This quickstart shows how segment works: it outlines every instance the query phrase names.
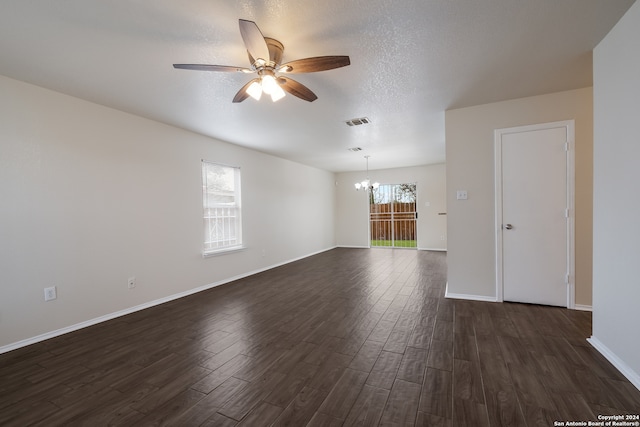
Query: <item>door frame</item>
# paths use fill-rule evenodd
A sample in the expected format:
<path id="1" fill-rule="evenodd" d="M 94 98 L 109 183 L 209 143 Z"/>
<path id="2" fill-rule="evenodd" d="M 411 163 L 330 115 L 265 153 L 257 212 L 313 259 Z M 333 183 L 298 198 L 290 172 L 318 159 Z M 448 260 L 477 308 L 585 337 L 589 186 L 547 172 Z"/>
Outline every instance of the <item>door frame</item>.
<path id="1" fill-rule="evenodd" d="M 566 214 L 567 220 L 567 272 L 565 280 L 567 287 L 567 308 L 575 310 L 575 173 L 575 120 L 561 121 L 498 129 L 494 129 L 494 137 L 495 173 L 494 177 L 495 183 L 495 231 L 496 277 L 496 298 L 497 302 L 503 302 L 503 231 L 502 226 L 503 222 L 502 213 L 503 205 L 502 182 L 502 136 L 508 134 L 526 132 L 564 127 L 566 131 L 567 139 L 565 147 L 567 154 L 566 158 L 567 188 Z"/>

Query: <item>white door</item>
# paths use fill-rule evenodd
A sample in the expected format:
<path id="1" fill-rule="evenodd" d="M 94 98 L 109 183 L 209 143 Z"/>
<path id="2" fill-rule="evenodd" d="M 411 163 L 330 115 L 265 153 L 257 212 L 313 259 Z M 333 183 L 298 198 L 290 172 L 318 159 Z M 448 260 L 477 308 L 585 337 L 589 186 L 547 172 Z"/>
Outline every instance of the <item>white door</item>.
<path id="1" fill-rule="evenodd" d="M 502 288 L 502 300 L 569 307 L 573 308 L 573 246 L 572 216 L 573 194 L 573 159 L 570 155 L 573 136 L 573 121 L 496 130 L 496 189 L 500 191 L 496 196 L 497 255 L 498 259 L 497 276 Z"/>

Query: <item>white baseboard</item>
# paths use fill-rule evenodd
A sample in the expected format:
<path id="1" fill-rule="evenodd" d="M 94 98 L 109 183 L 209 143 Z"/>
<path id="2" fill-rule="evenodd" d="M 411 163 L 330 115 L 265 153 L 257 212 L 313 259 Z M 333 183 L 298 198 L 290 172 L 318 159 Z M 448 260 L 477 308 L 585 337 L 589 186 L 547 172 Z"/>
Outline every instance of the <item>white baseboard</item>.
<path id="1" fill-rule="evenodd" d="M 450 293 L 448 287 L 448 281 L 445 290 L 445 298 L 454 299 L 470 300 L 474 301 L 489 302 L 498 302 L 497 297 L 492 297 L 476 295 L 464 294 Z"/>
<path id="2" fill-rule="evenodd" d="M 284 265 L 315 255 L 328 251 L 336 247 L 332 247 L 286 261 L 219 281 L 155 300 L 122 310 L 85 321 L 39 335 L 0 347 L 0 355 L 7 352 L 75 331 L 100 323 L 136 312 L 197 293 L 256 274 Z"/>
<path id="3" fill-rule="evenodd" d="M 434 251 L 443 252 L 447 252 L 447 249 L 439 248 L 418 248 L 418 250 L 425 251 Z"/>
<path id="4" fill-rule="evenodd" d="M 575 304 L 574 309 L 576 310 L 583 311 L 587 311 L 591 312 L 592 310 L 592 306 L 588 305 Z"/>
<path id="5" fill-rule="evenodd" d="M 369 246 L 365 246 L 349 245 L 339 245 L 336 247 L 341 248 L 345 248 L 362 249 L 367 249 L 371 248 Z"/>
<path id="6" fill-rule="evenodd" d="M 610 362 L 640 391 L 640 375 L 637 373 L 623 361 L 597 338 L 593 336 L 586 340 Z"/>

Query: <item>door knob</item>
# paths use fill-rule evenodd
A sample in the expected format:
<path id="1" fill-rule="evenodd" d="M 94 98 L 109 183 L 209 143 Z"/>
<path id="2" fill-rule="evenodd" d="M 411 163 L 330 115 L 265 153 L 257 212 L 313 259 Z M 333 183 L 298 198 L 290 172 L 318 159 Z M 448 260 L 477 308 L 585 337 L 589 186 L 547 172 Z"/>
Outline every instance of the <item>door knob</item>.
<path id="1" fill-rule="evenodd" d="M 512 224 L 506 224 L 504 227 L 505 229 L 510 230 L 513 228 Z"/>

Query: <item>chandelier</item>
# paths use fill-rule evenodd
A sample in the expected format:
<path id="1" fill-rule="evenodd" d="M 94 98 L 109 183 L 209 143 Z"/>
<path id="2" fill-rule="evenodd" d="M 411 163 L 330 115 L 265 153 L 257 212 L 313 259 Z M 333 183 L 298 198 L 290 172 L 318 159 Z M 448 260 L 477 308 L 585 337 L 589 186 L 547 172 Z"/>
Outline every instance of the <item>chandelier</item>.
<path id="1" fill-rule="evenodd" d="M 369 173 L 368 162 L 370 155 L 365 155 L 367 156 L 364 156 L 366 160 L 366 169 L 367 175 L 366 179 L 360 182 L 354 184 L 357 191 L 361 189 L 366 190 L 364 191 L 370 192 L 378 188 L 380 184 L 376 182 L 371 183 L 370 179 L 369 178 Z"/>

